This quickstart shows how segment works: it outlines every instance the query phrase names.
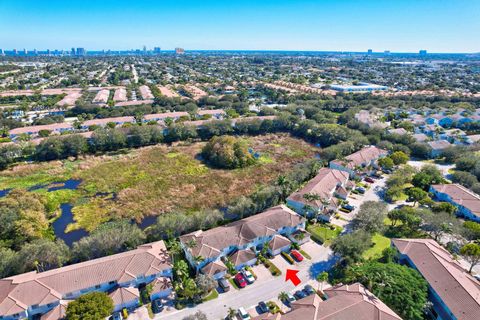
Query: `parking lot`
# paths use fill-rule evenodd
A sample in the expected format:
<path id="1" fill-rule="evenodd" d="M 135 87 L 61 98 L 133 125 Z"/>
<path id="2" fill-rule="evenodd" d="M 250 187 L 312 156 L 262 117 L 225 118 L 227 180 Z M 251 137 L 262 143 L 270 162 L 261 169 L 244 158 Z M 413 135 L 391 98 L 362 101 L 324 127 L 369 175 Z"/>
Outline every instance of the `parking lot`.
<path id="1" fill-rule="evenodd" d="M 238 290 L 232 287 L 228 292 L 220 294 L 218 298 L 201 304 L 195 307 L 178 310 L 171 308 L 167 308 L 161 314 L 156 315 L 155 319 L 159 319 L 176 320 L 192 314 L 199 310 L 205 313 L 209 319 L 223 319 L 227 314 L 229 308 L 237 309 L 243 307 L 250 312 L 255 313 L 255 306 L 261 301 L 275 301 L 279 302 L 277 298 L 279 293 L 283 291 L 290 292 L 298 290 L 291 282 L 285 282 L 285 278 L 286 268 L 299 270 L 298 276 L 302 282 L 299 286 L 301 289 L 308 282 L 318 285 L 315 279 L 316 274 L 328 269 L 334 264 L 335 260 L 331 250 L 316 243 L 309 241 L 300 247 L 311 256 L 312 260 L 304 259 L 302 262 L 291 265 L 283 258 L 279 255 L 275 257 L 272 261 L 281 271 L 282 275 L 275 277 L 261 264 L 253 267 L 253 271 L 257 276 L 257 280 L 252 284 Z"/>

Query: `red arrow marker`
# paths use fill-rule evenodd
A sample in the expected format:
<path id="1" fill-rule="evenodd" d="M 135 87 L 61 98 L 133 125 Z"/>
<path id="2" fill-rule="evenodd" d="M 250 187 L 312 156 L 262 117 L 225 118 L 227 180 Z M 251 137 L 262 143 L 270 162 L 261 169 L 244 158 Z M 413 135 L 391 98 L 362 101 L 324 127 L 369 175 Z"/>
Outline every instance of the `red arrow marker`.
<path id="1" fill-rule="evenodd" d="M 300 271 L 298 270 L 287 269 L 286 272 L 285 281 L 291 280 L 294 285 L 295 286 L 296 286 L 301 283 L 301 281 L 297 275 L 297 273 Z"/>

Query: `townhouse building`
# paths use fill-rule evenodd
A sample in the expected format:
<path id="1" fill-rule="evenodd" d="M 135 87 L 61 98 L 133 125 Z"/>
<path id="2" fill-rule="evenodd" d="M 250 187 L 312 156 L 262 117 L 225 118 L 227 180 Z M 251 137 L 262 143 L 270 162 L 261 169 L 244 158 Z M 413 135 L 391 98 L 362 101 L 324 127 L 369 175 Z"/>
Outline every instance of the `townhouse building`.
<path id="1" fill-rule="evenodd" d="M 438 184 L 430 186 L 429 192 L 433 194 L 434 198 L 438 200 L 450 203 L 457 207 L 457 211 L 456 214 L 461 217 L 478 222 L 480 222 L 480 196 L 470 190 L 459 184 Z"/>
<path id="2" fill-rule="evenodd" d="M 368 167 L 376 167 L 377 160 L 388 155 L 388 151 L 379 148 L 375 146 L 366 146 L 360 150 L 348 156 L 343 159 L 331 160 L 329 166 L 330 168 L 348 172 L 351 178 L 355 177 L 357 175 L 364 173 Z"/>
<path id="3" fill-rule="evenodd" d="M 69 301 L 73 300 L 86 293 L 97 291 L 108 293 L 114 302 L 115 310 L 138 305 L 139 293 L 139 288 L 151 283 L 153 284 L 152 297 L 164 297 L 169 295 L 172 290 L 170 279 L 172 275 L 172 265 L 170 257 L 162 240 L 140 246 L 134 250 L 84 262 L 42 272 L 34 271 L 6 278 L 0 280 L 0 319 L 4 320 L 21 319 L 37 319 L 41 317 L 52 319 L 60 319 L 55 315 L 61 315 Z"/>
<path id="4" fill-rule="evenodd" d="M 338 201 L 337 197 L 341 199 L 346 199 L 350 189 L 354 187 L 354 183 L 349 180 L 349 173 L 345 171 L 328 168 L 321 168 L 316 176 L 311 180 L 301 189 L 291 194 L 287 199 L 287 205 L 294 209 L 298 214 L 304 215 L 310 217 L 319 217 L 325 221 L 329 221 L 332 214 L 338 208 Z"/>
<path id="5" fill-rule="evenodd" d="M 432 239 L 392 239 L 392 246 L 397 249 L 400 255 L 399 262 L 405 264 L 418 271 L 425 279 L 429 285 L 428 291 L 429 295 L 429 299 L 432 304 L 430 311 L 430 318 L 441 320 L 467 320 L 480 319 L 480 283 L 463 269 L 461 265 L 442 246 Z"/>
<path id="6" fill-rule="evenodd" d="M 346 285 L 340 284 L 324 290 L 324 301 L 319 295 L 315 294 L 306 297 L 291 303 L 291 308 L 287 313 L 265 314 L 254 317 L 252 320 L 338 320 L 342 319 L 369 320 L 375 319 L 382 320 L 402 320 L 399 316 L 379 299 L 358 282 L 350 285 Z"/>
<path id="7" fill-rule="evenodd" d="M 280 205 L 269 209 L 259 214 L 205 231 L 199 230 L 180 237 L 180 242 L 186 257 L 191 266 L 198 272 L 211 275 L 216 279 L 222 278 L 228 270 L 225 264 L 226 258 L 239 270 L 248 265 L 253 265 L 256 261 L 258 252 L 267 246 L 271 254 L 276 254 L 289 249 L 293 238 L 289 238 L 298 230 L 304 230 L 306 220 L 284 205 Z"/>

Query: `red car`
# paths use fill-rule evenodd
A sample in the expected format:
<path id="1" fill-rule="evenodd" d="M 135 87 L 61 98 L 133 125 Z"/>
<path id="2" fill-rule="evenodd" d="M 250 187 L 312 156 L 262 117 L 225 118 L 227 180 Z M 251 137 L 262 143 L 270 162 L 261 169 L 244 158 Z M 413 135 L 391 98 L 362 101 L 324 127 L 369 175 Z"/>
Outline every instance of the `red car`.
<path id="1" fill-rule="evenodd" d="M 241 273 L 237 273 L 234 278 L 235 281 L 237 285 L 241 288 L 242 288 L 246 287 L 247 283 L 247 282 L 244 277 Z"/>
<path id="2" fill-rule="evenodd" d="M 364 180 L 369 183 L 374 183 L 375 182 L 372 178 L 368 177 L 367 178 L 366 176 Z"/>
<path id="3" fill-rule="evenodd" d="M 293 258 L 298 262 L 299 262 L 303 261 L 304 257 L 296 250 L 292 250 L 291 253 L 290 253 Z"/>

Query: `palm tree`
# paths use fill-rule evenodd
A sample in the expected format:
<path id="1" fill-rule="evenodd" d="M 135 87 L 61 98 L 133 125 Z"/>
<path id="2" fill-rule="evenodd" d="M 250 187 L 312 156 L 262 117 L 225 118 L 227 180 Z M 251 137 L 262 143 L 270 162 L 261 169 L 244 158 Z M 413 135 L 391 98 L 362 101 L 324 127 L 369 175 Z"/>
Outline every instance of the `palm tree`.
<path id="1" fill-rule="evenodd" d="M 328 280 L 328 276 L 329 276 L 327 272 L 323 272 L 319 274 L 318 274 L 316 278 L 317 281 L 320 282 L 321 286 L 321 290 L 323 291 L 323 283 Z"/>
<path id="2" fill-rule="evenodd" d="M 289 301 L 288 300 L 288 294 L 286 292 L 282 291 L 278 296 L 278 299 L 283 302 Z"/>
<path id="3" fill-rule="evenodd" d="M 288 195 L 291 191 L 292 184 L 290 180 L 285 176 L 284 175 L 280 175 L 277 179 L 277 185 L 281 187 L 282 198 L 283 200 L 287 198 Z"/>
<path id="4" fill-rule="evenodd" d="M 303 195 L 303 198 L 308 201 L 311 202 L 318 200 L 321 200 L 321 197 L 317 194 L 311 193 L 307 193 Z"/>
<path id="5" fill-rule="evenodd" d="M 236 310 L 230 307 L 229 308 L 227 314 L 228 319 L 232 319 L 233 320 L 235 317 L 237 313 Z"/>

